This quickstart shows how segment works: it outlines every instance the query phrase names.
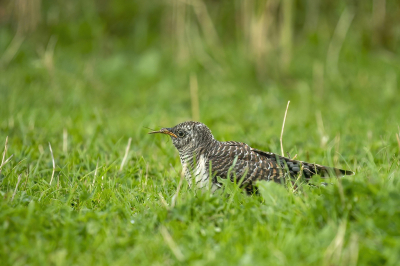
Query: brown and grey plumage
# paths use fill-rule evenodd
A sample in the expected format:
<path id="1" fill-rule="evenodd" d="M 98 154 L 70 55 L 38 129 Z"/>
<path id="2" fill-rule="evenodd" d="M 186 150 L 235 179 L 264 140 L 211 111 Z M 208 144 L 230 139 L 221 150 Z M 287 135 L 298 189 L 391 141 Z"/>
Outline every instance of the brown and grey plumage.
<path id="1" fill-rule="evenodd" d="M 287 177 L 295 178 L 301 175 L 307 180 L 317 174 L 323 177 L 346 175 L 350 175 L 355 174 L 351 171 L 339 169 L 295 160 L 272 153 L 255 149 L 244 143 L 233 141 L 222 142 L 215 140 L 209 128 L 205 125 L 199 122 L 188 121 L 177 125 L 172 128 L 164 128 L 158 131 L 149 132 L 150 134 L 161 133 L 170 135 L 174 145 L 178 150 L 184 173 L 190 186 L 194 181 L 198 188 L 204 188 L 210 185 L 212 191 L 217 190 L 221 185 L 217 180 L 216 176 L 233 179 L 234 178 L 242 179 L 242 185 L 246 190 L 251 191 L 256 181 L 263 180 L 281 182 Z"/>

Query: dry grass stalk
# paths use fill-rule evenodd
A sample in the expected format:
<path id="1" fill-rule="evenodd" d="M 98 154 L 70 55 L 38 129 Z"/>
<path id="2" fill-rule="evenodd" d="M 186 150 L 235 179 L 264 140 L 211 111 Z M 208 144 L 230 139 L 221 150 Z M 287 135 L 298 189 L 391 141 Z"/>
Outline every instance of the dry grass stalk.
<path id="1" fill-rule="evenodd" d="M 165 241 L 171 250 L 172 252 L 179 261 L 184 261 L 184 256 L 179 248 L 168 231 L 165 227 L 166 226 L 161 226 L 160 229 L 161 234 L 163 237 Z"/>
<path id="2" fill-rule="evenodd" d="M 194 121 L 198 121 L 200 120 L 199 105 L 198 88 L 198 85 L 197 76 L 194 74 L 193 73 L 190 77 L 190 86 L 191 100 L 192 114 L 192 118 Z"/>
<path id="3" fill-rule="evenodd" d="M 68 133 L 66 128 L 64 128 L 63 131 L 63 152 L 66 153 L 67 153 L 68 149 Z"/>
<path id="4" fill-rule="evenodd" d="M 213 47 L 209 51 L 216 60 L 221 63 L 225 61 L 224 56 L 225 50 L 221 49 L 221 42 L 218 33 L 211 17 L 207 9 L 207 5 L 205 4 L 203 0 L 196 1 L 188 1 L 187 3 L 192 4 L 194 12 L 195 13 L 204 37 L 202 38 L 208 47 Z"/>
<path id="5" fill-rule="evenodd" d="M 52 159 L 53 169 L 51 178 L 50 183 L 51 186 L 54 177 L 55 171 L 55 162 L 53 153 L 52 148 L 50 142 L 49 143 L 49 147 Z"/>
<path id="6" fill-rule="evenodd" d="M 239 25 L 236 26 L 241 29 L 243 42 L 246 44 L 246 53 L 251 61 L 255 64 L 258 76 L 261 78 L 267 71 L 265 62 L 272 51 L 273 52 L 279 45 L 279 39 L 277 38 L 279 34 L 278 29 L 279 22 L 277 14 L 280 6 L 280 0 L 271 0 L 255 3 L 249 0 L 250 1 L 241 1 L 238 19 Z"/>
<path id="7" fill-rule="evenodd" d="M 283 0 L 282 13 L 283 20 L 282 21 L 281 36 L 282 58 L 282 62 L 284 67 L 287 68 L 290 63 L 291 59 L 292 50 L 293 22 L 293 0 Z"/>
<path id="8" fill-rule="evenodd" d="M 339 160 L 340 144 L 340 134 L 339 132 L 335 138 L 335 153 L 333 157 L 333 162 L 335 167 L 338 167 Z"/>
<path id="9" fill-rule="evenodd" d="M 6 138 L 4 152 L 3 151 L 2 161 L 0 165 L 0 173 L 1 173 L 3 166 L 9 162 L 13 156 L 12 154 L 9 158 L 8 157 L 5 161 L 6 152 L 7 154 L 8 144 L 8 135 Z"/>
<path id="10" fill-rule="evenodd" d="M 21 46 L 25 39 L 25 37 L 29 32 L 33 32 L 37 27 L 40 21 L 41 15 L 41 0 L 16 0 L 14 1 L 5 1 L 9 3 L 6 18 L 6 20 L 12 20 L 16 22 L 17 28 L 16 33 L 13 39 L 5 51 L 0 59 L 0 67 L 6 67 L 13 59 L 19 50 Z"/>
<path id="11" fill-rule="evenodd" d="M 352 233 L 350 237 L 350 242 L 348 247 L 349 251 L 349 266 L 355 266 L 359 264 L 357 264 L 359 253 L 358 235 L 356 233 Z"/>
<path id="12" fill-rule="evenodd" d="M 166 209 L 169 209 L 169 206 L 167 202 L 163 196 L 161 192 L 158 193 L 160 194 L 158 194 L 162 203 Z"/>
<path id="13" fill-rule="evenodd" d="M 287 114 L 287 112 L 289 107 L 290 101 L 288 101 L 284 117 L 283 122 L 281 133 L 280 140 L 281 152 L 282 156 L 285 156 L 283 146 L 283 141 L 282 143 L 283 137 L 284 128 Z"/>
<path id="14" fill-rule="evenodd" d="M 1 170 L 4 165 L 5 165 L 12 159 L 13 155 L 12 155 L 6 160 L 5 161 L 1 166 L 0 164 L 0 172 L 1 174 Z"/>
<path id="15" fill-rule="evenodd" d="M 320 143 L 321 147 L 325 147 L 329 139 L 329 137 L 330 136 L 326 135 L 323 122 L 321 111 L 317 111 L 319 112 L 316 112 L 316 119 L 318 128 L 318 132 L 320 135 L 321 139 Z"/>
<path id="16" fill-rule="evenodd" d="M 177 43 L 177 48 L 178 54 L 177 56 L 178 62 L 183 63 L 188 59 L 190 53 L 189 48 L 187 44 L 186 31 L 187 24 L 186 20 L 187 14 L 187 6 L 184 2 L 177 0 L 174 1 L 173 10 L 173 15 L 172 13 L 173 19 L 174 29 L 176 37 Z"/>
<path id="17" fill-rule="evenodd" d="M 146 168 L 145 181 L 145 186 L 147 186 L 148 176 L 148 167 L 149 169 L 148 164 L 146 164 Z"/>
<path id="18" fill-rule="evenodd" d="M 327 64 L 327 73 L 331 73 L 332 77 L 338 76 L 339 74 L 338 66 L 339 56 L 342 47 L 346 36 L 349 29 L 352 21 L 354 17 L 354 13 L 353 13 L 346 8 L 342 13 L 340 18 L 335 29 L 334 34 L 328 48 L 326 64 Z"/>
<path id="19" fill-rule="evenodd" d="M 92 181 L 92 186 L 94 186 L 97 174 L 98 168 L 98 161 L 100 160 L 97 160 L 96 168 L 94 174 L 93 183 Z"/>
<path id="20" fill-rule="evenodd" d="M 57 37 L 53 35 L 52 34 L 49 41 L 45 51 L 42 56 L 43 58 L 43 63 L 50 75 L 52 77 L 54 70 L 54 52 L 55 46 L 57 42 Z"/>
<path id="21" fill-rule="evenodd" d="M 131 144 L 132 138 L 129 138 L 127 146 L 125 152 L 125 154 L 121 163 L 121 165 L 119 171 L 120 172 L 121 172 L 123 168 L 125 163 L 126 163 L 130 148 Z"/>
<path id="22" fill-rule="evenodd" d="M 339 226 L 337 233 L 335 237 L 332 241 L 331 243 L 326 250 L 324 258 L 324 265 L 338 265 L 342 264 L 340 262 L 342 254 L 344 244 L 344 240 L 346 231 L 346 227 L 347 225 L 346 221 L 342 221 Z"/>
<path id="23" fill-rule="evenodd" d="M 19 184 L 21 180 L 21 175 L 22 175 L 21 173 L 18 177 L 17 183 L 13 194 L 11 200 L 12 202 L 16 194 L 18 187 Z"/>
<path id="24" fill-rule="evenodd" d="M 201 26 L 203 32 L 205 33 L 206 37 L 206 41 L 208 41 L 209 46 L 212 47 L 219 44 L 220 43 L 217 31 L 211 18 L 208 12 L 206 4 L 201 0 L 199 0 L 195 2 L 187 2 L 192 4 L 195 13 Z"/>
<path id="25" fill-rule="evenodd" d="M 26 37 L 22 36 L 20 35 L 22 35 L 19 30 L 18 30 L 16 34 L 7 48 L 0 59 L 0 68 L 5 67 L 11 62 L 17 53 Z"/>
<path id="26" fill-rule="evenodd" d="M 39 153 L 42 154 L 40 155 L 44 154 L 44 149 L 42 145 L 40 143 L 38 146 Z"/>
<path id="27" fill-rule="evenodd" d="M 37 27 L 40 21 L 41 17 L 41 0 L 17 0 L 13 2 L 13 11 L 15 15 L 18 27 L 19 30 L 24 33 L 33 32 Z"/>
<path id="28" fill-rule="evenodd" d="M 8 137 L 7 135 L 5 142 L 5 146 L 2 158 L 1 166 L 2 165 L 4 164 L 5 157 L 7 152 L 8 146 Z"/>

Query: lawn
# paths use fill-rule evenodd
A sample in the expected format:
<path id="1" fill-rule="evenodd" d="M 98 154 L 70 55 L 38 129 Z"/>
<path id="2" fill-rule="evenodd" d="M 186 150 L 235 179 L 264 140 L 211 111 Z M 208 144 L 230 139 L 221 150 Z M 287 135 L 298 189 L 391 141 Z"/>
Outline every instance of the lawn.
<path id="1" fill-rule="evenodd" d="M 374 265 L 398 265 L 400 258 L 400 104 L 399 6 L 396 1 L 384 1 L 384 12 L 379 1 L 336 1 L 334 5 L 327 1 L 283 1 L 183 1 L 127 2 L 120 1 L 42 2 L 28 11 L 22 6 L 29 1 L 11 1 L 0 8 L 14 14 L 0 21 L 0 154 L 3 164 L 0 169 L 0 265 Z M 182 177 L 178 153 L 167 136 L 147 134 L 150 130 L 173 126 L 187 120 L 199 120 L 207 125 L 219 141 L 241 141 L 262 150 L 281 154 L 280 137 L 284 113 L 289 99 L 290 103 L 283 135 L 283 149 L 297 159 L 356 171 L 354 176 L 328 180 L 329 186 L 321 186 L 319 177 L 312 180 L 313 186 L 303 183 L 297 188 L 259 181 L 259 194 L 247 195 L 234 183 L 227 181 L 223 189 L 214 194 L 195 191 Z"/>

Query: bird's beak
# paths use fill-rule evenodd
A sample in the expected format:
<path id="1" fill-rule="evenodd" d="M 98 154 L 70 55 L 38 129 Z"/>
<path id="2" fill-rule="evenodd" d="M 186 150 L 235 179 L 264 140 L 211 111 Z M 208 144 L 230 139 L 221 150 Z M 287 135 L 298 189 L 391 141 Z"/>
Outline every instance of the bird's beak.
<path id="1" fill-rule="evenodd" d="M 153 131 L 148 133 L 148 134 L 152 134 L 161 133 L 169 135 L 176 138 L 178 137 L 173 133 L 172 133 L 170 128 L 162 128 L 161 130 L 157 131 Z"/>

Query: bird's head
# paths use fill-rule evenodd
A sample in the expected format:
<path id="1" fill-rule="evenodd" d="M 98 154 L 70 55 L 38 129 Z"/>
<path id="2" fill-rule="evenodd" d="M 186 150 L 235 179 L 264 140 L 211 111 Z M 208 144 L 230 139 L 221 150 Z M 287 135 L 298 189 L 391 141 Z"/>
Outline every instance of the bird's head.
<path id="1" fill-rule="evenodd" d="M 170 135 L 173 143 L 179 152 L 188 152 L 196 150 L 199 147 L 205 146 L 215 139 L 214 138 L 209 128 L 205 125 L 203 123 L 191 121 L 187 121 L 179 124 L 171 128 L 163 128 L 158 131 L 149 132 L 149 134 L 161 133 L 165 134 Z"/>

